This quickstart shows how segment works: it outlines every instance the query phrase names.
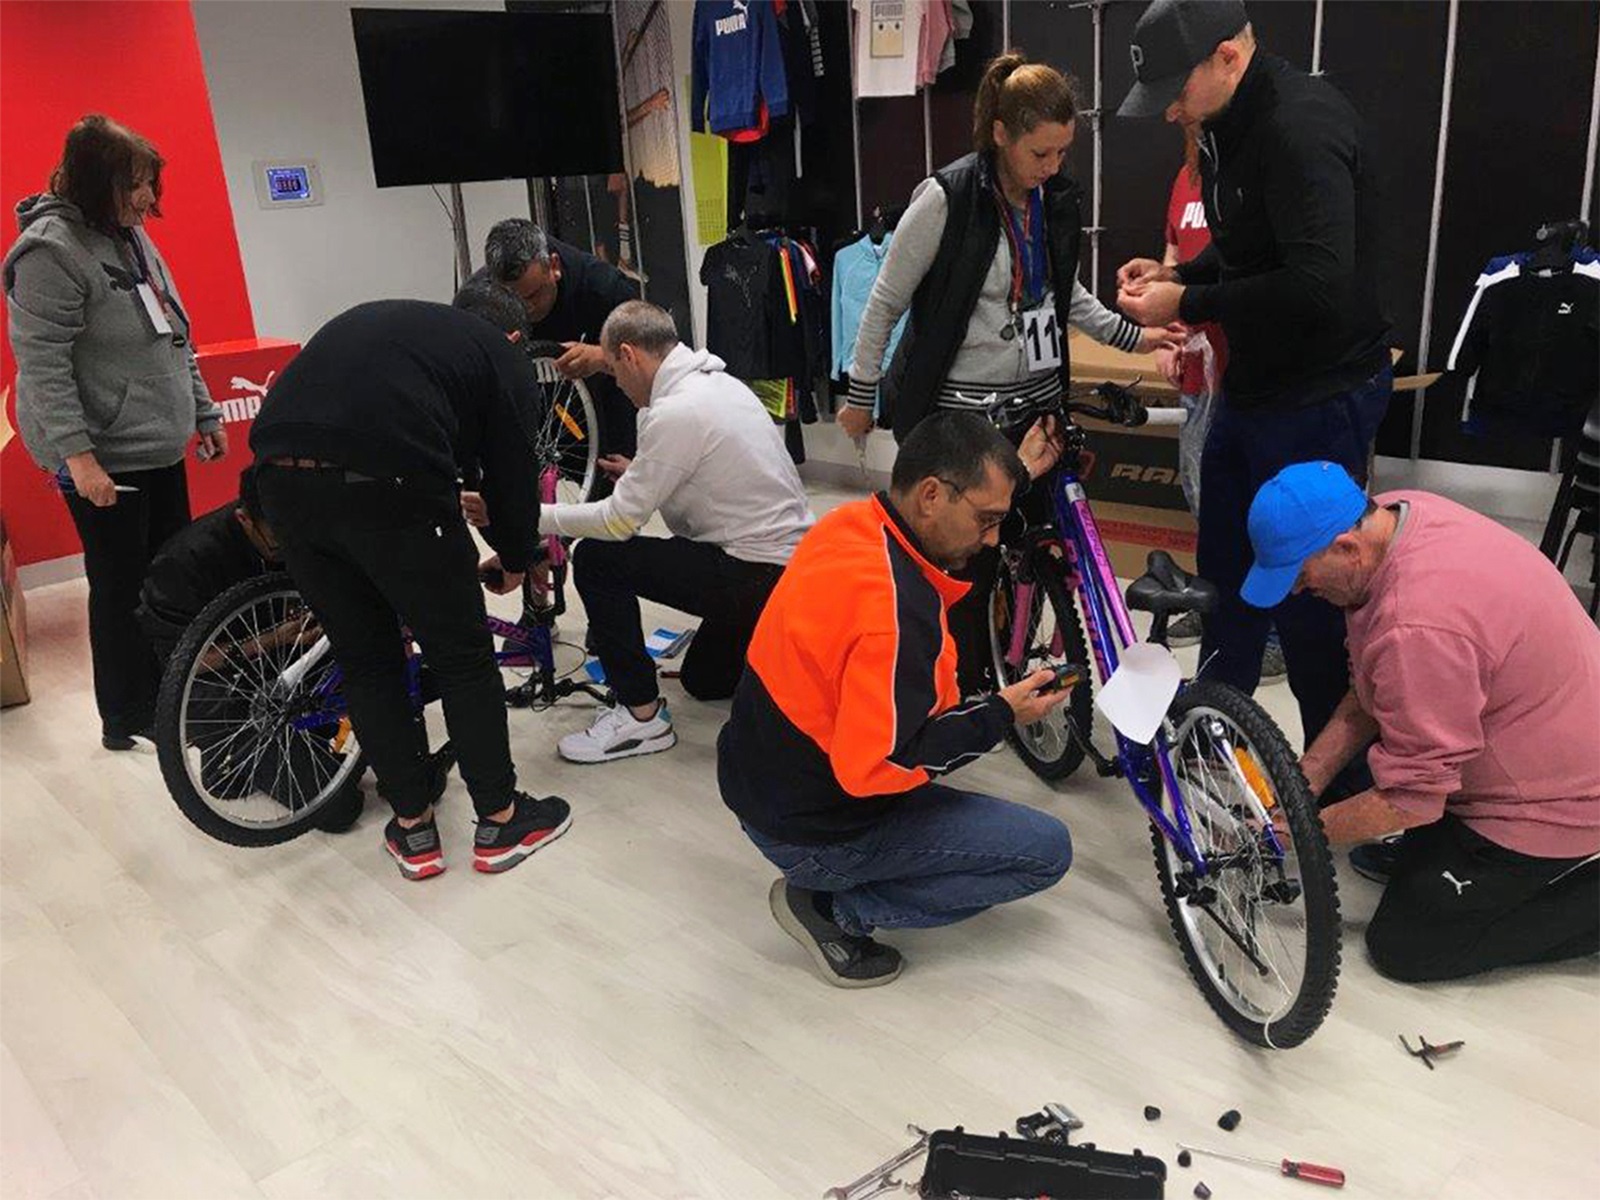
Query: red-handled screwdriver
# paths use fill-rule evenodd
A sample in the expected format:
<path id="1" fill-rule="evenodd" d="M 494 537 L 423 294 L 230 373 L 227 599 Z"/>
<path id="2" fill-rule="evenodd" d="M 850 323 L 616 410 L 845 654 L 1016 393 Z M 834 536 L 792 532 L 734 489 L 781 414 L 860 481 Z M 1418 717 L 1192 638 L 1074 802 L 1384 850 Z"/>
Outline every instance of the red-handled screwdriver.
<path id="1" fill-rule="evenodd" d="M 1270 1160 L 1249 1157 L 1178 1143 L 1180 1149 L 1221 1159 L 1239 1162 L 1277 1170 L 1281 1175 L 1335 1188 L 1342 1188 L 1345 1183 L 1345 1173 L 1337 1168 L 1285 1158 L 1276 1163 Z"/>

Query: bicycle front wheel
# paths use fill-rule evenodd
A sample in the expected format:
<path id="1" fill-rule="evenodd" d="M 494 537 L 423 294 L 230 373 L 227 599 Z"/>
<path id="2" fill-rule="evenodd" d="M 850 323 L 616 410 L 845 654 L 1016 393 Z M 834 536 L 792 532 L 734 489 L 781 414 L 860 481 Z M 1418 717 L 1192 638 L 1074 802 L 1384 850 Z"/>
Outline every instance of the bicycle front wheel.
<path id="1" fill-rule="evenodd" d="M 601 418 L 587 386 L 582 380 L 568 380 L 555 368 L 555 361 L 564 351 L 558 343 L 533 342 L 527 352 L 540 385 L 541 397 L 532 434 L 537 460 L 542 470 L 553 466 L 557 471 L 555 503 L 578 503 L 593 500 L 599 477 Z"/>
<path id="2" fill-rule="evenodd" d="M 1309 787 L 1282 733 L 1255 701 L 1228 685 L 1200 680 L 1180 693 L 1168 713 L 1166 731 L 1173 767 L 1196 847 L 1209 868 L 1201 875 L 1158 828 L 1153 830 L 1155 862 L 1169 919 L 1193 979 L 1214 1011 L 1231 1029 L 1255 1044 L 1280 1050 L 1299 1045 L 1315 1032 L 1332 1006 L 1340 967 L 1341 933 L 1337 887 L 1328 846 Z M 1281 813 L 1289 836 L 1279 835 L 1281 857 L 1266 839 L 1264 817 Z"/>
<path id="3" fill-rule="evenodd" d="M 1030 556 L 1004 554 L 989 605 L 989 639 L 997 683 L 1001 689 L 1044 667 L 1070 662 L 1088 665 L 1089 658 L 1077 607 L 1065 584 L 1065 569 L 1056 549 L 1044 547 Z M 1040 721 L 1026 727 L 1008 726 L 1007 739 L 1026 766 L 1041 779 L 1053 782 L 1068 778 L 1081 764 L 1092 725 L 1092 681 L 1086 676 L 1075 688 L 1069 700 Z"/>
<path id="4" fill-rule="evenodd" d="M 159 696 L 155 735 L 161 772 L 170 794 L 188 819 L 211 837 L 238 846 L 266 846 L 285 842 L 352 806 L 359 810 L 362 757 L 344 712 L 336 666 L 300 593 L 286 574 L 274 573 L 246 580 L 222 593 L 192 622 L 166 666 Z"/>

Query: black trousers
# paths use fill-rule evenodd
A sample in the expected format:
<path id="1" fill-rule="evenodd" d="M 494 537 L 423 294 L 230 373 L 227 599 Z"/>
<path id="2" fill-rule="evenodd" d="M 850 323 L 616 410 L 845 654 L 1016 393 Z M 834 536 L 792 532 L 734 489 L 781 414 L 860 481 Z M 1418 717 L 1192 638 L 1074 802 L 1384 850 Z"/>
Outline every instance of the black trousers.
<path id="1" fill-rule="evenodd" d="M 134 492 L 118 492 L 115 504 L 103 509 L 74 494 L 63 495 L 82 544 L 89 590 L 89 627 L 95 696 L 104 736 L 126 737 L 149 727 L 153 719 L 163 663 L 149 644 L 137 615 L 141 589 L 151 560 L 167 539 L 190 523 L 190 509 L 184 462 L 160 469 L 114 473 L 114 482 L 139 489 Z"/>
<path id="2" fill-rule="evenodd" d="M 1270 629 L 1276 624 L 1287 665 L 1288 682 L 1300 709 L 1306 745 L 1314 740 L 1350 688 L 1343 612 L 1315 596 L 1290 594 L 1275 610 L 1257 609 L 1243 601 L 1239 591 L 1255 558 L 1248 532 L 1248 511 L 1258 489 L 1284 467 L 1298 462 L 1324 460 L 1340 463 L 1358 483 L 1366 483 L 1368 455 L 1392 394 L 1393 373 L 1386 366 L 1362 386 L 1303 407 L 1244 411 L 1230 407 L 1225 397 L 1214 418 L 1202 455 L 1202 503 L 1198 519 L 1198 573 L 1220 590 L 1219 607 L 1205 618 L 1200 656 L 1206 674 L 1252 695 L 1259 682 L 1262 656 Z"/>
<path id="3" fill-rule="evenodd" d="M 501 810 L 513 801 L 517 778 L 510 754 L 503 682 L 494 661 L 483 595 L 476 576 L 477 553 L 453 490 L 382 481 L 346 482 L 344 472 L 268 466 L 261 471 L 260 488 L 265 512 L 279 538 L 285 564 L 328 635 L 342 669 L 351 721 L 383 794 L 399 817 L 415 817 L 430 803 L 425 740 L 407 689 L 402 622 L 418 640 L 443 704 L 444 715 L 461 774 L 480 816 Z"/>
<path id="4" fill-rule="evenodd" d="M 589 640 L 621 705 L 645 706 L 658 697 L 656 666 L 646 650 L 639 605 L 641 597 L 702 618 L 702 622 L 685 654 L 680 679 L 685 691 L 700 700 L 726 699 L 735 691 L 757 621 L 783 570 L 780 566 L 746 562 L 732 557 L 718 546 L 682 538 L 635 537 L 618 543 L 588 538 L 579 542 L 573 556 L 574 581 L 588 617 Z"/>
<path id="5" fill-rule="evenodd" d="M 1600 951 L 1600 860 L 1534 858 L 1498 846 L 1448 814 L 1438 822 L 1407 831 L 1402 840 L 1400 857 L 1365 936 L 1376 969 L 1392 979 L 1412 982 L 1459 978 L 1510 965 L 1559 961 Z"/>

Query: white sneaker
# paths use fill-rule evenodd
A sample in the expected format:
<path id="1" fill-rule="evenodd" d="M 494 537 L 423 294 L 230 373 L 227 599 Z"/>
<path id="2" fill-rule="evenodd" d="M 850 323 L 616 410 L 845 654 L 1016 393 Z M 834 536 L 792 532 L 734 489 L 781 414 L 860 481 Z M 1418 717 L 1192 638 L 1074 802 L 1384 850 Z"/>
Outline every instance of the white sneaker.
<path id="1" fill-rule="evenodd" d="M 660 699 L 655 715 L 641 722 L 623 705 L 605 708 L 587 730 L 562 737 L 558 745 L 559 755 L 570 762 L 590 764 L 664 751 L 675 745 L 677 739 L 665 701 Z"/>

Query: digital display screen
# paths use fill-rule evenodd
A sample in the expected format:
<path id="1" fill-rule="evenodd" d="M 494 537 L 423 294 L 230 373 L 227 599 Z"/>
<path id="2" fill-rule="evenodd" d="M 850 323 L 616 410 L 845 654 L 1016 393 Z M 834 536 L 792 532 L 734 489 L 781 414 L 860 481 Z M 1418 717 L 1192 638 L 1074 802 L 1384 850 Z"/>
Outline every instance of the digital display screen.
<path id="1" fill-rule="evenodd" d="M 266 169 L 268 192 L 273 201 L 297 201 L 308 200 L 312 198 L 308 171 L 306 167 L 275 167 Z"/>

